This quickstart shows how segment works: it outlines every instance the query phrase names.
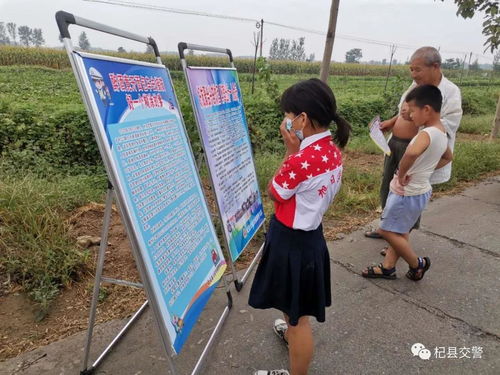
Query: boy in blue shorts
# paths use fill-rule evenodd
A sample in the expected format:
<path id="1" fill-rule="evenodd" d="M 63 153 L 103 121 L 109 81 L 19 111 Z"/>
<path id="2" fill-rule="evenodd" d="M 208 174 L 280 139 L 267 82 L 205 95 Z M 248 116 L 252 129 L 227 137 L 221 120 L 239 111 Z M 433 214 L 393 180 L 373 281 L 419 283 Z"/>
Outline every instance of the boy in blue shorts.
<path id="1" fill-rule="evenodd" d="M 422 279 L 425 273 L 430 267 L 431 263 L 429 257 L 417 257 L 408 240 L 409 232 L 425 208 L 431 196 L 432 190 L 430 182 L 430 177 L 434 170 L 442 167 L 451 162 L 453 156 L 448 144 L 445 129 L 440 120 L 440 113 L 442 102 L 442 96 L 440 91 L 437 87 L 430 85 L 423 85 L 415 88 L 407 95 L 405 100 L 409 107 L 410 116 L 415 125 L 423 128 L 411 141 L 399 164 L 399 168 L 390 184 L 390 190 L 384 210 L 382 214 L 379 232 L 390 246 L 384 261 L 377 266 L 367 267 L 362 273 L 362 277 L 396 279 L 396 263 L 401 256 L 409 264 L 409 270 L 406 275 L 410 280 L 417 281 Z"/>

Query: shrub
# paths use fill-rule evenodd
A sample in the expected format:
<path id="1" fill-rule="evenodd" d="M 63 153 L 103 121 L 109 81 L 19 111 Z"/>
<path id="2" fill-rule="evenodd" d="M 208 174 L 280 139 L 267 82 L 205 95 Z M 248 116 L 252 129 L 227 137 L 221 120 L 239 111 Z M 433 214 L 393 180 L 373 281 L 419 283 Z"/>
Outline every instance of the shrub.
<path id="1" fill-rule="evenodd" d="M 102 167 L 99 151 L 92 132 L 87 115 L 83 108 L 75 109 L 65 109 L 45 117 L 37 113 L 35 109 L 24 107 L 14 107 L 0 113 L 0 150 L 3 166 L 12 169 L 29 169 L 40 175 L 48 175 L 63 170 L 76 174 L 80 173 L 87 168 L 93 169 Z"/>
<path id="2" fill-rule="evenodd" d="M 339 107 L 339 112 L 351 125 L 353 129 L 353 135 L 357 135 L 366 134 L 368 125 L 375 115 L 380 114 L 383 118 L 387 110 L 387 106 L 386 102 L 382 97 L 370 95 L 371 96 L 359 97 L 350 97 L 347 101 L 345 97 Z"/>
<path id="3" fill-rule="evenodd" d="M 463 113 L 473 115 L 481 115 L 490 113 L 494 113 L 500 92 L 493 92 L 487 93 L 485 89 L 478 90 L 470 89 L 463 89 L 462 92 L 462 105 Z"/>
<path id="4" fill-rule="evenodd" d="M 478 116 L 464 115 L 459 128 L 459 132 L 473 134 L 490 134 L 494 117 L 493 113 L 490 115 L 482 115 Z"/>

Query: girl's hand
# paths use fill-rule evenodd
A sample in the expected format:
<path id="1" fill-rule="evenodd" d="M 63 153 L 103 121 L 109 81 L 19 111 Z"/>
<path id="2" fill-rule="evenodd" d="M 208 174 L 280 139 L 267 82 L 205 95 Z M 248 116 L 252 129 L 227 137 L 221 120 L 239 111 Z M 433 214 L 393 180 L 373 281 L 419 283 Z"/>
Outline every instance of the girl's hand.
<path id="1" fill-rule="evenodd" d="M 289 132 L 286 128 L 286 118 L 284 118 L 280 126 L 280 131 L 283 138 L 285 147 L 287 151 L 287 155 L 291 155 L 297 153 L 300 149 L 300 141 L 295 134 L 292 128 Z"/>

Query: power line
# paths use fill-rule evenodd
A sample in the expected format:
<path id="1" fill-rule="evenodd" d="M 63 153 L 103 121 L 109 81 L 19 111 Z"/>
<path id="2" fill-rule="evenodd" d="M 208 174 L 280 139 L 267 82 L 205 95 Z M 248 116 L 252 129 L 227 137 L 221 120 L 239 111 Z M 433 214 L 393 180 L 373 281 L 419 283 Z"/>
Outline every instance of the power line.
<path id="1" fill-rule="evenodd" d="M 343 34 L 335 34 L 340 39 L 350 40 L 360 42 L 371 44 L 380 45 L 390 47 L 395 46 L 403 49 L 414 50 L 419 48 L 422 46 L 411 45 L 378 40 L 370 39 L 359 37 Z M 295 27 L 277 23 L 268 21 L 266 21 L 266 25 L 272 25 L 293 30 L 300 31 L 326 36 L 326 34 L 320 31 L 304 28 Z M 453 54 L 463 54 L 469 52 L 459 51 L 450 51 L 442 50 L 441 52 Z M 490 60 L 494 60 L 487 56 L 476 53 L 473 53 L 474 56 Z"/>
<path id="2" fill-rule="evenodd" d="M 259 20 L 247 18 L 230 16 L 182 9 L 159 6 L 150 4 L 144 4 L 121 0 L 83 0 L 87 2 L 94 2 L 113 5 L 143 9 L 156 10 L 178 14 L 202 16 L 212 18 L 227 19 L 247 22 L 258 23 Z M 266 21 L 266 24 L 284 28 L 292 30 L 305 32 L 319 35 L 326 36 L 326 33 L 322 31 L 286 25 L 274 22 Z M 394 43 L 362 38 L 353 36 L 338 34 L 339 38 L 387 46 L 393 45 Z M 405 48 L 414 48 L 414 46 L 408 46 L 398 45 L 398 47 Z"/>
<path id="3" fill-rule="evenodd" d="M 260 21 L 256 19 L 242 17 L 238 17 L 218 14 L 167 7 L 150 4 L 137 3 L 124 0 L 83 0 L 87 2 L 93 2 L 126 7 L 161 11 L 169 13 L 200 16 L 205 17 L 256 23 L 256 25 L 260 23 Z M 402 49 L 414 50 L 422 46 L 419 46 L 390 42 L 342 34 L 336 34 L 336 38 L 364 43 L 384 46 L 389 47 L 395 46 Z M 327 36 L 325 32 L 317 30 L 287 25 L 269 21 L 265 24 L 279 27 L 323 36 Z M 459 54 L 461 55 L 470 52 L 460 51 L 453 51 L 441 50 L 440 52 L 452 54 Z M 477 58 L 483 58 L 492 61 L 492 58 L 478 53 L 472 53 Z"/>
<path id="4" fill-rule="evenodd" d="M 373 44 L 388 46 L 391 47 L 395 43 L 357 37 L 343 34 L 336 34 L 336 38 L 337 37 L 341 39 L 351 40 Z M 266 24 L 276 26 L 293 30 L 306 32 L 323 36 L 326 36 L 326 33 L 321 31 L 311 29 L 295 27 L 268 21 L 266 21 Z M 403 48 L 405 47 L 413 49 L 413 46 L 405 46 L 401 44 L 397 46 Z"/>
<path id="5" fill-rule="evenodd" d="M 89 2 L 94 2 L 106 4 L 115 5 L 126 7 L 139 8 L 144 9 L 164 11 L 164 12 L 180 14 L 201 16 L 214 18 L 235 20 L 256 23 L 260 21 L 249 18 L 229 16 L 225 15 L 216 14 L 205 12 L 194 11 L 168 7 L 158 6 L 150 4 L 146 4 L 136 3 L 128 1 L 108 0 L 83 0 Z"/>

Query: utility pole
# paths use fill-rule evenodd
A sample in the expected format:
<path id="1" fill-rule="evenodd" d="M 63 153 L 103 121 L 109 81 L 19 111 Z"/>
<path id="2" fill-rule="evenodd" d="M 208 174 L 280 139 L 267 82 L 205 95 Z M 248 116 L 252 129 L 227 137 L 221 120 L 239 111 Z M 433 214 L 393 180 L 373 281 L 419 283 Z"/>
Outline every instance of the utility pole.
<path id="1" fill-rule="evenodd" d="M 262 57 L 263 43 L 263 35 L 264 21 L 265 20 L 261 19 L 260 28 L 260 57 Z"/>
<path id="2" fill-rule="evenodd" d="M 333 47 L 335 37 L 335 33 L 338 14 L 339 4 L 340 0 L 332 0 L 328 29 L 326 37 L 325 47 L 324 51 L 323 60 L 321 65 L 320 76 L 320 80 L 326 83 L 328 78 Z"/>
<path id="3" fill-rule="evenodd" d="M 252 79 L 251 94 L 254 94 L 255 79 L 256 71 L 256 63 L 258 50 L 259 46 L 259 42 L 260 34 L 259 32 L 254 32 L 254 42 L 253 42 L 255 49 L 254 59 L 253 66 Z"/>
<path id="4" fill-rule="evenodd" d="M 470 66 L 472 54 L 472 52 L 470 52 L 468 64 L 467 78 L 468 77 L 470 70 Z"/>
<path id="5" fill-rule="evenodd" d="M 467 56 L 467 54 L 465 54 L 462 66 L 462 70 L 461 71 L 459 84 L 463 83 L 462 82 L 463 73 L 465 68 L 465 63 Z"/>
<path id="6" fill-rule="evenodd" d="M 390 75 L 392 64 L 394 54 L 396 50 L 396 45 L 393 45 L 392 44 L 390 52 L 391 50 L 390 62 L 386 78 L 386 80 L 384 88 L 384 92 L 385 94 L 386 90 L 388 82 Z"/>
<path id="7" fill-rule="evenodd" d="M 494 119 L 491 133 L 490 138 L 492 140 L 497 137 L 498 137 L 500 129 L 500 98 L 499 98 L 497 103 L 496 114 Z"/>

